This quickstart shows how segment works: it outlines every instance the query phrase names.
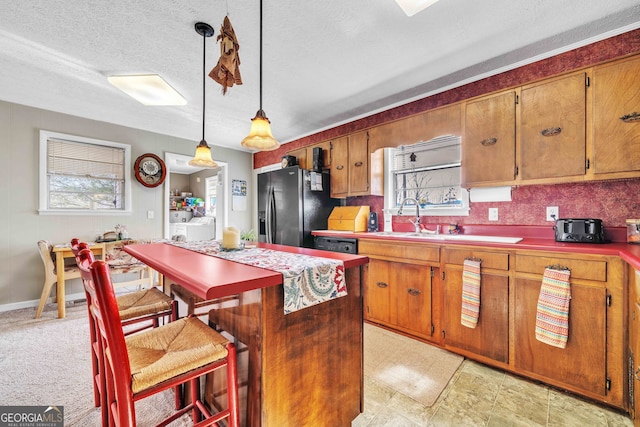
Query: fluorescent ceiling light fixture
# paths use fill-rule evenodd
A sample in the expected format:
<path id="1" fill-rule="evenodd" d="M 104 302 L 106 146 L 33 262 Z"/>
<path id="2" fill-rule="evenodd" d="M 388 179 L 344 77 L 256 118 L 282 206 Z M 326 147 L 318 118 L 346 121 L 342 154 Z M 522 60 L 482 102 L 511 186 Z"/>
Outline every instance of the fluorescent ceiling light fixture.
<path id="1" fill-rule="evenodd" d="M 184 105 L 188 102 L 160 76 L 155 74 L 147 75 L 133 75 L 109 76 L 108 81 L 113 85 L 141 103 L 145 105 L 159 106 L 180 105 Z"/>
<path id="2" fill-rule="evenodd" d="M 412 16 L 433 4 L 439 0 L 395 0 L 398 5 L 400 6 L 407 16 Z"/>

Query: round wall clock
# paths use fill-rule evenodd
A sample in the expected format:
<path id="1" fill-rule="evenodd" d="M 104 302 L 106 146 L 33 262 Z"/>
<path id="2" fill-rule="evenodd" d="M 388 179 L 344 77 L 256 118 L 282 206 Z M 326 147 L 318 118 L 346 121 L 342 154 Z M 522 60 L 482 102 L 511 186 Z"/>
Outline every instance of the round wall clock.
<path id="1" fill-rule="evenodd" d="M 134 165 L 134 173 L 137 180 L 143 185 L 147 187 L 154 187 L 158 186 L 164 182 L 166 175 L 166 167 L 164 162 L 157 155 L 150 153 L 146 153 L 137 158 Z"/>

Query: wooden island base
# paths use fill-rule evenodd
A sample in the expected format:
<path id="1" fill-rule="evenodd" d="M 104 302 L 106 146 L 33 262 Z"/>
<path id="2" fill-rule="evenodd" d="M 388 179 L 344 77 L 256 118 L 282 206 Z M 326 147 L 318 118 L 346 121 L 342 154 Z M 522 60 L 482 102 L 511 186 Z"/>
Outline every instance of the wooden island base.
<path id="1" fill-rule="evenodd" d="M 239 348 L 246 346 L 246 351 L 238 353 L 242 425 L 251 427 L 348 426 L 363 410 L 363 325 L 361 271 L 360 266 L 346 269 L 347 296 L 335 299 L 285 315 L 283 309 L 283 285 L 275 286 L 243 292 L 232 307 L 222 306 L 211 311 L 210 322 L 240 341 Z M 223 378 L 207 378 L 206 400 L 215 406 L 215 399 L 224 399 Z"/>

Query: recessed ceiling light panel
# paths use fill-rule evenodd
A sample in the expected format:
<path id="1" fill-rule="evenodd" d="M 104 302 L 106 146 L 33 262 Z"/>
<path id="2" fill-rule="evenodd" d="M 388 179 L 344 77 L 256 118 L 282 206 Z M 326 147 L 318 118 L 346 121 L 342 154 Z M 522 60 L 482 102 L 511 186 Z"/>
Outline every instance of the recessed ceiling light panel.
<path id="1" fill-rule="evenodd" d="M 133 75 L 109 76 L 108 81 L 113 85 L 144 105 L 157 106 L 184 105 L 188 102 L 159 75 L 151 74 L 149 75 Z"/>
<path id="2" fill-rule="evenodd" d="M 398 5 L 400 6 L 407 16 L 412 16 L 430 6 L 439 0 L 395 0 Z"/>

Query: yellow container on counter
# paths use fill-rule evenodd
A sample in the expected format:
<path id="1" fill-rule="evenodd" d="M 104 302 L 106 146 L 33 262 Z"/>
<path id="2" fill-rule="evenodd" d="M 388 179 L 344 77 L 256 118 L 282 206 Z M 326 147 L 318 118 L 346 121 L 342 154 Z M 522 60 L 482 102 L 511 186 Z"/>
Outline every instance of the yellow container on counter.
<path id="1" fill-rule="evenodd" d="M 367 230 L 368 217 L 370 212 L 370 206 L 339 206 L 334 208 L 329 217 L 328 222 L 328 230 L 361 232 Z"/>

